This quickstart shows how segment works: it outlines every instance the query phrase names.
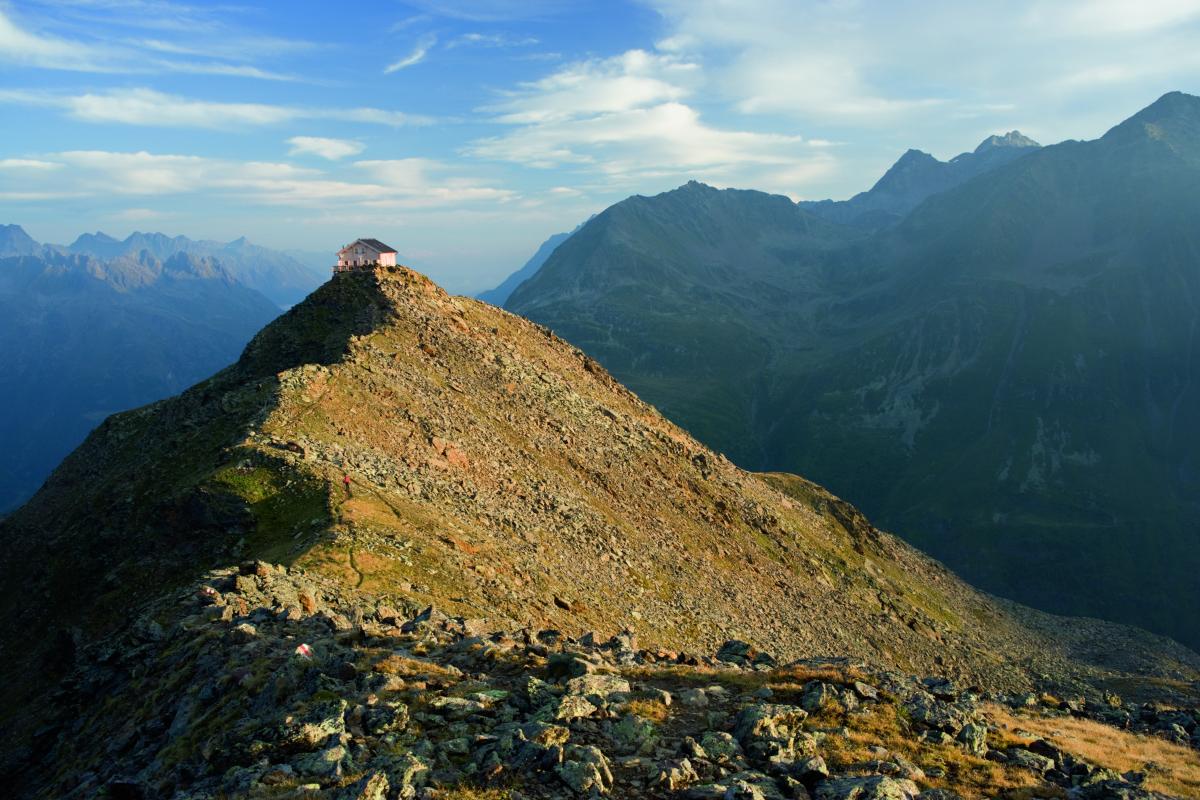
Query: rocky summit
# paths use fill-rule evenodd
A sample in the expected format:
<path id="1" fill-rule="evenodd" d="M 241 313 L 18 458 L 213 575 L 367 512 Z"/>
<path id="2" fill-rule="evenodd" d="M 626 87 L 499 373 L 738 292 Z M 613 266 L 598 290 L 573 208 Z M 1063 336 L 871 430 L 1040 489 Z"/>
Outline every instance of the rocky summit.
<path id="1" fill-rule="evenodd" d="M 587 796 L 732 798 L 1185 797 L 1200 791 L 1195 765 L 1200 656 L 1168 640 L 1105 622 L 1051 617 L 979 593 L 824 490 L 794 475 L 745 473 L 674 426 L 590 359 L 540 326 L 476 301 L 450 296 L 415 272 L 400 267 L 339 274 L 255 337 L 236 364 L 177 397 L 107 419 L 29 502 L 0 524 L 0 590 L 8 613 L 0 623 L 5 730 L 0 780 L 28 797 L 550 798 Z"/>

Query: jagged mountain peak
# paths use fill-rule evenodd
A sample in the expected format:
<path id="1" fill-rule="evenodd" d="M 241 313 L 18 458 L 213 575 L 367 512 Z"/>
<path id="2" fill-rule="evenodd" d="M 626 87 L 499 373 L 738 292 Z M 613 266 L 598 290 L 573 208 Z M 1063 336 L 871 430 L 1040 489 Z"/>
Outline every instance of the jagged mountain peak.
<path id="1" fill-rule="evenodd" d="M 992 135 L 981 142 L 973 152 L 977 154 L 996 148 L 1041 148 L 1040 144 L 1017 130 L 1013 130 L 1001 135 Z"/>
<path id="2" fill-rule="evenodd" d="M 41 245 L 35 240 L 18 224 L 0 225 L 0 257 L 27 255 L 32 255 L 40 249 Z"/>
<path id="3" fill-rule="evenodd" d="M 80 235 L 76 239 L 68 248 L 73 250 L 78 248 L 85 247 L 92 243 L 117 244 L 120 240 L 98 230 L 94 233 L 85 233 Z"/>

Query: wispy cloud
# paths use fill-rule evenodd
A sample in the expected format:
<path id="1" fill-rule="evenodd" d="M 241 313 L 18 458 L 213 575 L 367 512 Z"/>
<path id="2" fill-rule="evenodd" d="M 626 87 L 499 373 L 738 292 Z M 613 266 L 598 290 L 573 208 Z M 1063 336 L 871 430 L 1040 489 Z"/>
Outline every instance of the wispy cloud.
<path id="1" fill-rule="evenodd" d="M 384 74 L 390 74 L 415 65 L 423 61 L 430 50 L 437 43 L 437 37 L 431 33 L 421 37 L 409 55 L 385 67 Z"/>
<path id="2" fill-rule="evenodd" d="M 0 6 L 0 62 L 51 70 L 102 73 L 145 74 L 164 72 L 226 76 L 281 81 L 295 81 L 300 77 L 262 68 L 249 63 L 250 56 L 305 49 L 311 46 L 308 42 L 290 42 L 269 37 L 248 37 L 222 32 L 209 38 L 175 42 L 158 38 L 96 37 L 92 39 L 67 38 L 20 24 Z M 97 4 L 84 4 L 83 8 L 101 10 Z M 114 19 L 104 18 L 107 27 L 111 27 Z M 185 29 L 189 35 L 196 36 L 196 29 Z M 191 56 L 183 61 L 169 56 Z"/>
<path id="3" fill-rule="evenodd" d="M 0 169 L 9 170 L 50 170 L 63 168 L 63 164 L 37 159 L 11 158 L 0 159 Z"/>
<path id="4" fill-rule="evenodd" d="M 432 15 L 473 22 L 492 22 L 541 19 L 562 14 L 572 7 L 573 0 L 410 0 L 410 4 L 424 9 Z"/>
<path id="5" fill-rule="evenodd" d="M 417 25 L 421 25 L 433 21 L 433 16 L 429 14 L 423 13 L 409 16 L 403 19 L 399 20 L 390 27 L 390 32 L 395 33 L 409 29 Z"/>
<path id="6" fill-rule="evenodd" d="M 344 109 L 328 108 L 310 108 L 259 103 L 237 103 L 208 101 L 168 94 L 144 88 L 75 95 L 56 95 L 25 90 L 0 90 L 0 102 L 61 108 L 73 118 L 94 123 L 111 123 L 156 127 L 183 127 L 217 129 L 274 125 L 303 119 L 336 119 L 394 127 L 429 124 L 430 118 L 397 111 L 366 107 Z"/>
<path id="7" fill-rule="evenodd" d="M 487 48 L 512 48 L 532 46 L 540 43 L 538 38 L 531 36 L 515 36 L 503 33 L 496 33 L 488 34 L 476 32 L 470 32 L 461 35 L 447 42 L 446 49 L 453 49 L 468 46 Z"/>
<path id="8" fill-rule="evenodd" d="M 34 31 L 22 29 L 0 7 L 0 59 L 10 63 L 44 68 L 95 72 L 118 71 L 111 63 L 116 55 L 111 49 L 68 40 Z"/>
<path id="9" fill-rule="evenodd" d="M 306 136 L 293 136 L 286 141 L 292 146 L 288 155 L 312 154 L 328 160 L 337 160 L 359 154 L 365 149 L 365 145 L 358 141 L 343 139 Z"/>
<path id="10" fill-rule="evenodd" d="M 1143 93 L 1151 97 L 1172 86 L 1160 82 L 1194 70 L 1200 5 L 1193 0 L 982 0 L 965 5 L 949 0 L 930 0 L 917 9 L 901 4 L 866 4 L 855 2 L 794 3 L 787 0 L 747 0 L 737 5 L 718 0 L 646 0 L 666 19 L 668 31 L 658 48 L 702 61 L 714 76 L 713 94 L 747 114 L 784 115 L 810 122 L 853 126 L 861 129 L 894 127 L 897 122 L 955 114 L 959 106 L 1013 108 L 1013 98 L 1024 99 L 1024 107 L 1057 100 L 1063 90 L 1079 94 L 1089 88 L 1160 81 Z"/>
<path id="11" fill-rule="evenodd" d="M 462 174 L 461 169 L 433 160 L 359 161 L 351 165 L 352 178 L 330 176 L 326 171 L 284 163 L 232 160 L 185 155 L 89 150 L 80 150 L 38 155 L 35 160 L 55 167 L 11 172 L 0 195 L 0 200 L 47 200 L 96 196 L 158 197 L 177 195 L 209 195 L 234 198 L 264 206 L 286 206 L 318 208 L 334 203 L 343 208 L 424 209 L 478 203 L 506 202 L 518 196 L 514 192 Z"/>

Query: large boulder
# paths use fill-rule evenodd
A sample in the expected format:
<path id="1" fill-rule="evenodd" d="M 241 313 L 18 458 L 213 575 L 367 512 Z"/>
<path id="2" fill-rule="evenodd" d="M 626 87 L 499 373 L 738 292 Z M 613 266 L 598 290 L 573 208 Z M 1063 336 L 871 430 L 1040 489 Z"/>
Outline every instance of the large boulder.
<path id="1" fill-rule="evenodd" d="M 923 692 L 915 694 L 904 702 L 904 707 L 913 721 L 928 728 L 944 731 L 955 736 L 972 718 L 970 714 L 958 705 L 943 701 Z"/>
<path id="2" fill-rule="evenodd" d="M 914 800 L 920 793 L 914 781 L 883 776 L 870 777 L 847 777 L 826 781 L 817 786 L 815 794 L 816 800 Z"/>
<path id="3" fill-rule="evenodd" d="M 612 787 L 614 779 L 609 764 L 603 753 L 597 747 L 586 745 L 567 745 L 563 751 L 563 762 L 555 769 L 562 781 L 577 794 L 592 792 L 605 795 Z"/>
<path id="4" fill-rule="evenodd" d="M 769 654 L 759 650 L 749 643 L 739 640 L 727 640 L 719 649 L 716 655 L 718 661 L 749 667 L 754 666 L 763 666 L 772 667 L 777 666 L 777 661 Z"/>

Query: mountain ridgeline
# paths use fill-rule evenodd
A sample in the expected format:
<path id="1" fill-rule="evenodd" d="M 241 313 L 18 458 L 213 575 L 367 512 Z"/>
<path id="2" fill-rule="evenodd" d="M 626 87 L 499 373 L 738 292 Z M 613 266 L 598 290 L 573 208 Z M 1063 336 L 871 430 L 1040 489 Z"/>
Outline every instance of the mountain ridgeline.
<path id="1" fill-rule="evenodd" d="M 921 787 L 961 787 L 972 799 L 1000 785 L 1047 788 L 1081 783 L 1134 785 L 1110 769 L 1041 756 L 991 736 L 975 686 L 1021 707 L 1026 691 L 1053 692 L 1108 724 L 1158 724 L 1110 692 L 1194 704 L 1200 657 L 1164 638 L 1098 620 L 1064 620 L 981 594 L 820 487 L 794 475 L 747 473 L 699 443 L 613 379 L 596 361 L 539 326 L 478 301 L 453 297 L 403 266 L 341 273 L 259 333 L 235 364 L 171 399 L 110 417 L 61 465 L 32 500 L 0 524 L 1 717 L 11 735 L 0 748 L 0 778 L 26 795 L 177 796 L 462 797 L 455 788 L 499 781 L 496 798 L 518 786 L 528 797 L 776 797 L 841 799 L 872 796 L 913 799 Z M 886 775 L 864 776 L 845 724 L 893 749 Z M 1192 744 L 1183 728 L 1172 754 L 1186 766 Z M 1160 706 L 1164 719 L 1197 728 L 1194 716 Z M 762 196 L 782 221 L 799 211 Z M 821 238 L 828 223 L 815 221 L 807 238 Z M 893 671 L 943 677 L 923 683 Z"/>
<path id="2" fill-rule="evenodd" d="M 800 206 L 828 220 L 866 229 L 883 228 L 895 223 L 930 196 L 948 190 L 970 179 L 1023 156 L 1041 146 L 1016 130 L 1001 136 L 997 134 L 984 140 L 973 152 L 961 154 L 943 163 L 927 153 L 913 149 L 906 152 L 870 190 L 858 194 L 846 201 L 801 201 Z"/>
<path id="3" fill-rule="evenodd" d="M 136 232 L 121 241 L 100 232 L 80 236 L 71 244 L 62 249 L 69 253 L 88 255 L 103 259 L 133 256 L 145 252 L 162 261 L 178 254 L 215 259 L 244 285 L 259 292 L 281 308 L 287 308 L 303 299 L 324 280 L 325 270 L 316 270 L 286 253 L 251 244 L 244 237 L 228 242 L 193 240 L 183 236 L 168 236 L 161 233 Z"/>
<path id="4" fill-rule="evenodd" d="M 514 290 L 522 283 L 537 272 L 557 247 L 571 235 L 570 233 L 559 233 L 551 236 L 545 241 L 522 267 L 511 274 L 495 288 L 479 293 L 476 298 L 497 306 L 502 306 Z"/>
<path id="5" fill-rule="evenodd" d="M 998 163 L 957 173 L 944 190 L 908 192 L 902 178 L 933 165 L 910 152 L 872 191 L 840 204 L 793 204 L 781 197 L 691 184 L 655 197 L 632 197 L 604 211 L 569 239 L 510 298 L 505 307 L 546 325 L 591 355 L 673 420 L 744 467 L 804 473 L 860 505 L 879 523 L 938 557 L 982 588 L 1053 612 L 1091 615 L 1140 625 L 1200 645 L 1200 340 L 1200 98 L 1172 92 L 1095 141 L 1070 141 L 1040 149 L 1014 133 L 971 154 L 1003 153 Z M 880 206 L 896 219 L 879 226 L 877 212 Z M 948 175 L 959 158 L 933 170 Z"/>

